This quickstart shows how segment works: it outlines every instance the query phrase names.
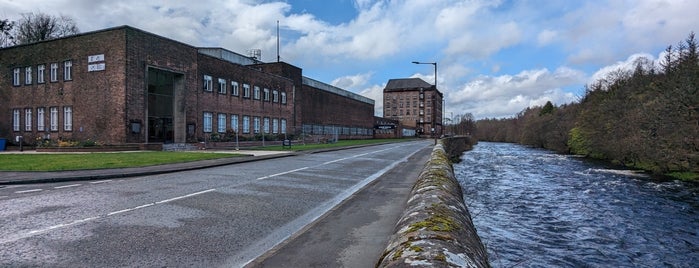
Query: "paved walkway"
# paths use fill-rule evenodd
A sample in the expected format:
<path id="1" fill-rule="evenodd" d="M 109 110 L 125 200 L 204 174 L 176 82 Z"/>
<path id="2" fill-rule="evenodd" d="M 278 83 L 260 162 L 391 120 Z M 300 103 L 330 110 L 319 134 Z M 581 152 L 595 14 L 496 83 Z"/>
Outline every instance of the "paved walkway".
<path id="1" fill-rule="evenodd" d="M 56 182 L 65 181 L 97 180 L 102 179 L 139 176 L 143 176 L 198 169 L 247 162 L 257 161 L 266 159 L 284 157 L 296 155 L 298 153 L 283 151 L 231 150 L 207 150 L 205 151 L 195 151 L 203 153 L 229 153 L 242 154 L 247 156 L 197 161 L 192 162 L 168 164 L 142 167 L 87 170 L 65 171 L 41 172 L 28 172 L 0 171 L 0 185 L 15 184 Z M 0 156 L 10 154 L 36 154 L 36 151 L 2 151 Z"/>

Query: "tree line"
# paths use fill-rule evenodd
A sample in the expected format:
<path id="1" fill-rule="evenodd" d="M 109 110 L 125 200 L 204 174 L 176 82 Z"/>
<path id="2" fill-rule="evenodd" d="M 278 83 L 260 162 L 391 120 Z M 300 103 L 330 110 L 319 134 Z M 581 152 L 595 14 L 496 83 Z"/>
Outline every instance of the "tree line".
<path id="1" fill-rule="evenodd" d="M 485 141 L 511 142 L 549 149 L 559 152 L 577 154 L 663 174 L 683 175 L 696 178 L 699 173 L 699 93 L 699 60 L 695 36 L 692 32 L 686 39 L 675 46 L 668 46 L 657 68 L 651 59 L 643 58 L 638 59 L 633 70 L 620 69 L 586 87 L 585 95 L 577 102 L 556 107 L 550 101 L 541 107 L 528 108 L 510 119 L 484 119 L 476 122 L 476 138 Z"/>
<path id="2" fill-rule="evenodd" d="M 77 25 L 71 17 L 64 15 L 55 16 L 43 13 L 24 13 L 19 20 L 13 21 L 6 19 L 0 19 L 0 48 L 37 42 L 39 41 L 48 40 L 79 33 Z"/>

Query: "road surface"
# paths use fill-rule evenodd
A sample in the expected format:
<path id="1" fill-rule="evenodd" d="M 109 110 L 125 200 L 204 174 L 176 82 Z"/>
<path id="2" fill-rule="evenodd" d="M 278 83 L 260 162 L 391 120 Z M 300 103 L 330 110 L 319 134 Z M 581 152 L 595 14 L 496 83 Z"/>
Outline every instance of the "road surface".
<path id="1" fill-rule="evenodd" d="M 133 178 L 70 183 L 10 186 L 0 189 L 0 266 L 83 267 L 113 267 L 117 266 L 144 267 L 239 267 L 248 264 L 313 222 L 383 174 L 402 164 L 412 155 L 432 144 L 427 141 L 414 141 L 290 157 L 184 172 Z"/>

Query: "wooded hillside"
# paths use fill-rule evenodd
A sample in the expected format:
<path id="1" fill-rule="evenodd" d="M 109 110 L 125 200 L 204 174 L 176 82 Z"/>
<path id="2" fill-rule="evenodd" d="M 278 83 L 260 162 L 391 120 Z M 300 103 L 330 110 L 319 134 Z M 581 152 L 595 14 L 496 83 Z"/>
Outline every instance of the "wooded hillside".
<path id="1" fill-rule="evenodd" d="M 509 119 L 487 119 L 478 121 L 476 135 L 479 140 L 513 142 L 554 150 L 559 152 L 579 154 L 664 174 L 671 172 L 688 172 L 699 173 L 699 93 L 699 58 L 697 52 L 697 44 L 693 32 L 687 39 L 675 46 L 668 46 L 660 67 L 655 67 L 650 59 L 637 60 L 635 71 L 618 70 L 606 78 L 586 87 L 586 94 L 581 98 L 580 102 L 556 107 L 549 102 L 543 107 L 529 108 Z"/>

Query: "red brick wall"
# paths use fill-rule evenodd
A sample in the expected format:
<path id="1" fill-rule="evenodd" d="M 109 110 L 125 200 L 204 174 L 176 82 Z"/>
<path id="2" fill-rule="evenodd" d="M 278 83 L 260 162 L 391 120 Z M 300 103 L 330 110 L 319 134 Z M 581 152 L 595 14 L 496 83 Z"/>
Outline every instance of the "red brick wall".
<path id="1" fill-rule="evenodd" d="M 0 49 L 0 108 L 0 137 L 10 138 L 22 134 L 27 142 L 32 143 L 34 139 L 45 136 L 46 131 L 37 132 L 37 108 L 42 107 L 46 108 L 45 127 L 50 129 L 49 114 L 50 107 L 59 107 L 59 131 L 49 131 L 53 140 L 58 138 L 80 140 L 92 139 L 98 141 L 112 143 L 124 142 L 123 132 L 120 131 L 124 114 L 124 74 L 123 70 L 124 48 L 124 36 L 121 30 L 110 29 L 89 34 L 33 44 Z M 88 55 L 104 54 L 104 62 L 106 67 L 104 71 L 88 72 Z M 72 131 L 64 131 L 63 109 L 66 105 L 72 107 Z M 12 111 L 15 107 L 21 109 L 21 129 L 18 133 L 12 130 Z M 24 124 L 24 108 L 33 109 L 32 131 L 25 131 Z M 63 81 L 63 63 L 67 60 L 72 60 L 72 81 Z M 21 67 L 21 85 L 16 87 L 12 82 L 12 72 L 15 67 Z M 50 82 L 50 63 L 58 63 L 58 82 Z M 25 85 L 24 67 L 32 66 L 32 85 Z M 44 83 L 37 83 L 38 64 L 45 64 Z"/>
<path id="2" fill-rule="evenodd" d="M 270 118 L 270 135 L 272 126 L 271 119 L 280 119 L 279 127 L 281 127 L 281 119 L 287 120 L 287 133 L 292 134 L 294 104 L 292 99 L 293 93 L 293 80 L 261 71 L 255 68 L 235 64 L 199 53 L 198 58 L 199 71 L 197 75 L 198 79 L 196 99 L 188 99 L 187 103 L 193 103 L 192 112 L 188 114 L 188 122 L 195 122 L 197 127 L 197 133 L 202 134 L 201 138 L 207 135 L 203 131 L 203 112 L 210 112 L 214 113 L 213 126 L 213 132 L 217 132 L 217 113 L 227 113 L 227 128 L 230 129 L 230 114 L 237 114 L 239 118 L 239 135 L 250 137 L 254 136 L 252 117 Z M 208 75 L 212 77 L 213 91 L 203 91 L 203 75 Z M 242 133 L 242 115 L 250 116 L 250 134 Z M 226 94 L 218 93 L 219 86 L 218 78 L 226 79 Z M 239 83 L 239 96 L 232 95 L 231 80 Z M 250 98 L 243 97 L 243 84 L 250 84 Z M 253 91 L 255 86 L 259 87 L 261 91 L 260 99 L 254 99 Z M 270 89 L 270 101 L 264 101 L 264 88 Z M 272 93 L 276 89 L 279 93 L 279 101 L 274 103 Z M 287 102 L 283 105 L 281 98 L 282 91 L 286 93 Z M 261 131 L 263 130 L 261 121 Z"/>

